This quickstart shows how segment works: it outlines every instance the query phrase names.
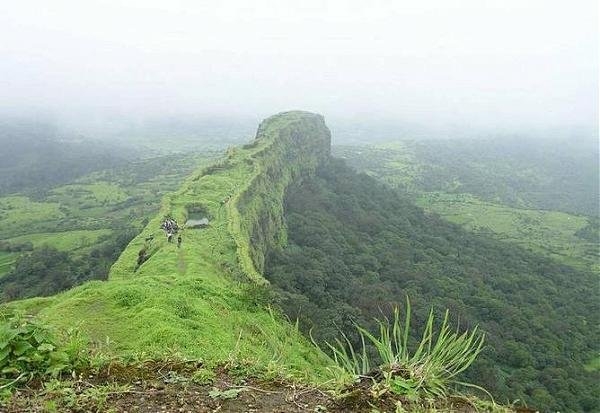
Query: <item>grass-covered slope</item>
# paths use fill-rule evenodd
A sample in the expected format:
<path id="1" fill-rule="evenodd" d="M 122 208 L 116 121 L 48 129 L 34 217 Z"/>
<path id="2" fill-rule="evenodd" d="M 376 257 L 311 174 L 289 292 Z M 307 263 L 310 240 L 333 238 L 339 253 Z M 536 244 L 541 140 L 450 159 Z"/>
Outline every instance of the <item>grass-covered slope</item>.
<path id="1" fill-rule="evenodd" d="M 36 314 L 56 327 L 80 326 L 95 341 L 118 353 L 144 352 L 154 356 L 176 351 L 187 357 L 198 357 L 210 362 L 224 361 L 231 357 L 246 358 L 292 370 L 318 373 L 323 361 L 318 353 L 292 326 L 260 305 L 261 285 L 266 283 L 261 274 L 265 250 L 285 242 L 282 201 L 285 190 L 290 183 L 314 171 L 320 160 L 328 156 L 330 135 L 321 116 L 303 112 L 288 112 L 271 117 L 261 124 L 254 142 L 242 148 L 231 149 L 222 161 L 191 176 L 177 192 L 165 197 L 160 212 L 128 246 L 112 268 L 107 282 L 91 282 L 57 296 L 15 302 L 11 306 Z M 160 225 L 166 215 L 173 216 L 181 225 L 191 216 L 207 216 L 210 220 L 209 227 L 202 229 L 184 229 L 181 233 L 184 241 L 179 249 L 176 243 L 168 243 Z M 137 269 L 138 254 L 143 250 L 148 259 Z"/>

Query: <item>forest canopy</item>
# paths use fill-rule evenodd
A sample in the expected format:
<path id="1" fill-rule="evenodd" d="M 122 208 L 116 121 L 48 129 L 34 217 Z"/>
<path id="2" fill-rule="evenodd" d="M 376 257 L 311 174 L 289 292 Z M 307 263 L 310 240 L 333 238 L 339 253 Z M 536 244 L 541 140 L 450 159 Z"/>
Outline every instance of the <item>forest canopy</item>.
<path id="1" fill-rule="evenodd" d="M 599 304 L 592 293 L 598 281 L 594 274 L 580 271 L 508 244 L 468 232 L 433 215 L 426 214 L 406 197 L 385 187 L 366 175 L 356 173 L 339 161 L 334 160 L 321 168 L 317 177 L 305 181 L 288 190 L 285 205 L 290 244 L 284 249 L 270 251 L 265 274 L 278 291 L 281 308 L 292 319 L 298 318 L 302 329 L 320 341 L 331 340 L 342 331 L 349 335 L 355 323 L 374 327 L 373 318 L 389 317 L 391 307 L 410 297 L 416 318 L 415 329 L 421 328 L 431 305 L 439 314 L 447 307 L 465 329 L 478 324 L 487 333 L 487 347 L 466 378 L 485 387 L 501 402 L 511 402 L 518 398 L 537 408 L 565 411 L 592 411 L 597 409 L 598 373 L 581 368 L 595 357 L 600 336 L 594 326 L 598 325 Z"/>

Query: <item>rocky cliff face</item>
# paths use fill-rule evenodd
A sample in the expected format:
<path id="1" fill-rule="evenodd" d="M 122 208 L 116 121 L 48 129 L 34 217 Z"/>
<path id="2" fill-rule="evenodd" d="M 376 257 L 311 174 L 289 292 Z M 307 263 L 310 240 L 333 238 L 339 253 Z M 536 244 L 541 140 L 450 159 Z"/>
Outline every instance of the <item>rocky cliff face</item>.
<path id="1" fill-rule="evenodd" d="M 163 241 L 162 232 L 157 230 L 166 216 L 174 217 L 180 223 L 184 223 L 199 211 L 211 219 L 211 228 L 198 233 L 186 232 L 184 244 L 190 246 L 193 242 L 200 251 L 220 251 L 210 260 L 219 266 L 226 260 L 228 269 L 233 265 L 228 256 L 233 254 L 242 273 L 255 282 L 266 283 L 262 275 L 266 250 L 285 245 L 287 237 L 284 221 L 283 201 L 285 192 L 290 184 L 313 174 L 319 164 L 330 156 L 330 133 L 322 116 L 307 112 L 296 111 L 277 114 L 263 121 L 258 128 L 254 141 L 242 147 L 229 149 L 226 158 L 193 176 L 176 192 L 165 197 L 160 212 L 122 254 L 111 270 L 111 279 L 157 273 L 155 269 L 168 247 Z M 149 257 L 138 270 L 135 266 L 138 255 L 143 250 Z M 149 245 L 147 239 L 155 239 Z"/>
<path id="2" fill-rule="evenodd" d="M 107 282 L 89 282 L 57 296 L 14 302 L 12 306 L 30 314 L 36 314 L 54 327 L 65 328 L 76 325 L 95 342 L 104 343 L 115 353 L 143 352 L 159 357 L 170 349 L 176 349 L 184 356 L 219 363 L 233 355 L 265 365 L 277 359 L 283 368 L 301 372 L 321 371 L 329 361 L 287 321 L 256 303 L 251 283 L 260 284 L 268 283 L 262 275 L 266 249 L 286 244 L 286 233 L 283 216 L 283 195 L 290 184 L 311 175 L 320 163 L 329 158 L 330 134 L 321 116 L 305 112 L 287 112 L 270 117 L 259 126 L 255 141 L 240 148 L 231 148 L 222 160 L 190 176 L 178 190 L 164 197 L 160 210 L 137 237 L 132 240 L 112 267 Z M 182 243 L 169 242 L 161 226 L 167 218 L 176 220 L 181 227 Z M 207 217 L 210 223 L 199 228 L 187 227 L 185 223 L 198 217 Z"/>
<path id="3" fill-rule="evenodd" d="M 244 271 L 262 273 L 264 267 L 265 253 L 269 248 L 285 245 L 287 238 L 283 214 L 283 200 L 286 189 L 293 182 L 313 173 L 318 165 L 329 157 L 331 135 L 322 116 L 306 112 L 286 112 L 271 117 L 263 121 L 258 129 L 255 141 L 252 145 L 264 145 L 262 149 L 254 153 L 250 158 L 255 172 L 234 200 L 234 207 L 239 215 L 230 221 L 230 228 L 237 240 L 240 263 Z"/>

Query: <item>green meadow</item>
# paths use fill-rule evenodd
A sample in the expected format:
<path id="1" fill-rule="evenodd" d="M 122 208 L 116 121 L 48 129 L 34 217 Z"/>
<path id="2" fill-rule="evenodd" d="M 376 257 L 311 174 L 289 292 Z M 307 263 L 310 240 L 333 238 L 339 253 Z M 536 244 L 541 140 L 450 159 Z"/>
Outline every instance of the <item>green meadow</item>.
<path id="1" fill-rule="evenodd" d="M 82 248 L 89 247 L 97 243 L 100 238 L 111 233 L 111 229 L 106 228 L 97 230 L 77 230 L 61 232 L 40 233 L 36 233 L 19 236 L 8 239 L 9 242 L 18 244 L 26 242 L 31 242 L 34 248 L 38 248 L 45 245 L 53 247 L 61 251 L 74 251 Z"/>
<path id="2" fill-rule="evenodd" d="M 87 205 L 93 206 L 99 204 L 116 204 L 125 200 L 128 198 L 128 194 L 117 184 L 105 182 L 97 182 L 89 184 L 73 184 L 67 185 L 53 189 L 51 193 L 58 195 L 58 197 L 69 197 L 81 200 L 83 208 Z"/>
<path id="3" fill-rule="evenodd" d="M 482 201 L 468 194 L 451 194 L 434 192 L 421 195 L 417 200 L 418 205 L 474 232 L 491 235 L 496 238 L 508 242 L 520 245 L 525 248 L 550 257 L 565 264 L 580 268 L 594 268 L 598 271 L 598 248 L 596 244 L 578 237 L 576 233 L 588 225 L 588 219 L 584 217 L 555 211 L 521 209 Z"/>
<path id="4" fill-rule="evenodd" d="M 12 196 L 0 197 L 0 239 L 5 239 L 9 237 L 32 232 L 32 229 L 37 226 L 44 226 L 46 222 L 51 221 L 62 220 L 66 216 L 60 209 L 60 204 L 53 202 L 40 202 L 34 201 L 25 196 Z"/>
<path id="5" fill-rule="evenodd" d="M 512 153 L 505 148 L 484 142 L 464 141 L 425 141 L 419 142 L 402 141 L 371 146 L 341 146 L 334 149 L 334 154 L 345 159 L 353 167 L 400 191 L 412 195 L 419 206 L 471 231 L 509 242 L 577 268 L 600 272 L 600 251 L 597 244 L 599 235 L 584 237 L 578 235 L 587 227 L 593 228 L 592 217 L 574 212 L 579 204 L 587 206 L 594 193 L 581 189 L 581 182 L 566 182 L 562 175 L 569 176 L 553 164 L 555 147 L 539 144 L 537 159 L 522 159 L 522 153 Z M 569 148 L 564 148 L 566 159 L 571 162 L 582 154 L 569 154 Z M 568 201 L 560 198 L 568 188 L 573 192 Z M 586 157 L 581 170 L 590 170 Z"/>

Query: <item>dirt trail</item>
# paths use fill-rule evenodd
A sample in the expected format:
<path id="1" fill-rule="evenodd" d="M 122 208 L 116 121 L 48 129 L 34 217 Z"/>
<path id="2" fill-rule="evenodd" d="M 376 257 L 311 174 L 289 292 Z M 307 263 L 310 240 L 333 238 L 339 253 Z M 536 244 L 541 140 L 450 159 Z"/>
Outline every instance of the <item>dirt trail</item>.
<path id="1" fill-rule="evenodd" d="M 5 406 L 0 407 L 0 412 L 115 412 L 124 413 L 147 412 L 173 413 L 192 412 L 338 412 L 345 411 L 332 409 L 333 398 L 326 393 L 317 389 L 276 381 L 267 382 L 256 379 L 245 380 L 233 377 L 224 372 L 217 373 L 211 384 L 196 384 L 185 371 L 164 370 L 160 365 L 154 370 L 128 371 L 120 366 L 97 374 L 82 375 L 73 380 L 63 381 L 60 385 L 54 384 L 49 388 L 38 383 L 17 391 Z"/>

